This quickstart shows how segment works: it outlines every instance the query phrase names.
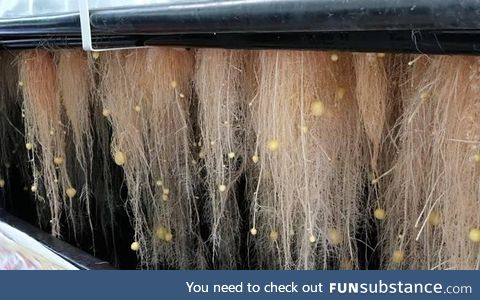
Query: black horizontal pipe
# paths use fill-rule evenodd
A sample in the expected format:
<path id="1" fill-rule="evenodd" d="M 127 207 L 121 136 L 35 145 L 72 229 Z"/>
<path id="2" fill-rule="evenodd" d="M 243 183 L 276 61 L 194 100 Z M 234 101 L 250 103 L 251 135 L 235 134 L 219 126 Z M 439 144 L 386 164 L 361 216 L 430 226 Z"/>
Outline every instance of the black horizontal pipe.
<path id="1" fill-rule="evenodd" d="M 480 37 L 480 0 L 228 0 L 171 0 L 162 4 L 147 6 L 92 10 L 90 18 L 94 45 L 99 48 L 128 47 L 148 45 L 190 47 L 210 47 L 256 49 L 304 49 L 428 53 L 436 54 L 463 53 L 478 54 Z M 11 19 L 0 19 L 0 47 L 13 49 L 39 47 L 68 48 L 81 46 L 80 25 L 78 13 Z"/>
<path id="2" fill-rule="evenodd" d="M 95 37 L 93 41 L 96 48 L 151 46 L 168 46 L 192 48 L 205 47 L 240 49 L 298 49 L 370 52 L 421 53 L 430 54 L 473 54 L 480 55 L 480 31 L 394 31 L 356 32 L 330 32 L 306 33 L 302 32 L 288 33 L 259 33 L 253 34 L 233 33 L 211 34 L 182 34 L 153 36 L 147 35 L 109 36 Z M 21 49 L 41 47 L 50 48 L 66 48 L 81 47 L 81 37 L 25 37 L 17 36 L 17 37 L 4 40 L 0 40 L 0 48 L 15 49 Z"/>
<path id="3" fill-rule="evenodd" d="M 214 33 L 305 32 L 332 31 L 408 30 L 480 29 L 480 0 L 267 0 L 170 0 L 163 4 L 95 11 L 91 13 L 91 23 L 94 29 L 100 32 L 131 34 Z"/>
<path id="4" fill-rule="evenodd" d="M 410 30 L 480 30 L 480 0 L 171 0 L 157 5 L 91 10 L 92 34 L 97 35 L 120 34 L 166 34 L 219 33 L 301 32 L 336 31 Z M 0 19 L 0 36 L 49 34 L 54 35 L 71 35 L 80 34 L 80 25 L 78 13 L 10 19 Z"/>
<path id="5" fill-rule="evenodd" d="M 73 13 L 71 14 L 67 14 L 29 17 L 18 18 L 0 19 L 0 38 L 4 37 L 19 36 L 19 35 L 26 36 L 30 35 L 33 36 L 80 36 L 81 32 L 80 27 L 80 21 L 78 13 Z"/>
<path id="6" fill-rule="evenodd" d="M 82 40 L 80 36 L 47 36 L 37 37 L 28 35 L 26 36 L 17 36 L 4 39 L 0 39 L 0 49 L 20 49 L 43 48 L 77 48 L 82 47 Z M 139 47 L 144 46 L 147 40 L 151 38 L 150 36 L 141 36 L 130 35 L 126 36 L 102 36 L 93 38 L 93 43 L 96 48 L 112 48 Z"/>
<path id="7" fill-rule="evenodd" d="M 208 47 L 238 49 L 261 49 L 328 50 L 362 52 L 377 52 L 431 54 L 465 54 L 480 55 L 480 31 L 450 32 L 420 31 L 379 31 L 375 32 L 329 32 L 307 33 L 284 33 L 274 34 L 270 33 L 250 34 L 201 34 L 158 36 L 146 40 L 146 45 L 196 47 Z"/>

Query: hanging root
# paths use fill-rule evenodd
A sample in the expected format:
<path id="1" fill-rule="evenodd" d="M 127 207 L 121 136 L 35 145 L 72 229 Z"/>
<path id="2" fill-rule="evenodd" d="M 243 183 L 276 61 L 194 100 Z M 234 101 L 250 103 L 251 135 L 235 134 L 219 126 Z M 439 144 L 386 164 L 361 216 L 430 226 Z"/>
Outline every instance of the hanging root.
<path id="1" fill-rule="evenodd" d="M 371 167 L 375 177 L 378 176 L 378 161 L 381 149 L 381 145 L 383 138 L 384 128 L 388 112 L 388 90 L 389 78 L 387 78 L 386 59 L 383 54 L 367 53 L 369 54 L 355 54 L 354 57 L 356 80 L 356 85 L 355 92 L 358 104 L 360 114 L 366 135 L 370 143 L 371 151 L 370 157 L 371 163 Z"/>
<path id="2" fill-rule="evenodd" d="M 442 107 L 447 114 L 434 131 L 436 143 L 442 142 L 442 149 L 444 156 L 444 172 L 441 185 L 443 197 L 439 201 L 441 210 L 438 214 L 435 203 L 428 204 L 428 210 L 423 213 L 422 218 L 428 218 L 430 225 L 441 224 L 442 228 L 442 239 L 445 244 L 445 253 L 440 262 L 447 262 L 447 269 L 480 269 L 480 255 L 479 251 L 480 235 L 480 218 L 478 212 L 480 201 L 480 187 L 479 183 L 480 165 L 480 60 L 476 58 L 460 57 L 445 58 L 445 71 L 441 70 L 441 75 L 453 74 L 447 78 L 440 77 L 438 100 L 443 102 Z M 454 85 L 449 87 L 452 81 Z M 423 233 L 419 232 L 417 236 Z"/>
<path id="3" fill-rule="evenodd" d="M 73 231 L 73 239 L 81 245 L 101 227 L 114 253 L 119 239 L 128 239 L 143 268 L 237 268 L 241 267 L 289 269 L 355 269 L 361 267 L 356 243 L 370 244 L 364 225 L 371 223 L 372 211 L 379 234 L 375 254 L 381 255 L 381 269 L 480 269 L 480 220 L 476 209 L 479 205 L 480 139 L 480 60 L 472 57 L 418 56 L 363 54 L 335 54 L 301 51 L 261 51 L 255 52 L 203 49 L 194 52 L 163 48 L 105 52 L 94 62 L 82 51 L 59 51 L 27 50 L 18 55 L 19 81 L 8 75 L 8 62 L 1 64 L 0 91 L 0 138 L 11 143 L 18 138 L 11 118 L 14 105 L 10 103 L 18 88 L 22 91 L 26 149 L 33 179 L 30 189 L 35 196 L 39 214 L 48 219 L 53 236 L 61 236 Z M 14 150 L 3 142 L 0 146 L 0 198 L 9 187 L 9 168 Z M 115 235 L 116 218 L 124 208 L 131 221 L 134 234 Z M 368 173 L 371 185 L 364 185 Z"/>
<path id="4" fill-rule="evenodd" d="M 57 71 L 52 54 L 42 50 L 24 51 L 20 56 L 20 66 L 19 75 L 24 98 L 25 131 L 26 147 L 30 152 L 30 158 L 33 174 L 33 182 L 31 189 L 40 204 L 47 203 L 50 210 L 51 233 L 55 236 L 61 236 L 60 219 L 64 210 L 73 227 L 73 232 L 76 233 L 75 222 L 71 209 L 71 202 L 75 199 L 71 189 L 73 188 L 69 178 L 65 162 L 66 152 L 65 136 L 67 128 L 62 122 L 60 96 L 57 84 Z"/>
<path id="5" fill-rule="evenodd" d="M 399 152 L 393 175 L 393 179 L 386 193 L 387 217 L 382 225 L 384 250 L 383 267 L 388 268 L 427 269 L 479 269 L 478 240 L 475 235 L 479 222 L 478 215 L 475 209 L 478 203 L 478 173 L 477 160 L 480 138 L 478 124 L 480 109 L 478 96 L 480 67 L 478 60 L 465 57 L 436 57 L 426 62 L 416 62 L 408 82 L 404 85 L 405 93 L 404 115 L 400 121 Z"/>
<path id="6" fill-rule="evenodd" d="M 197 52 L 196 88 L 199 102 L 198 106 L 198 119 L 201 135 L 201 143 L 199 155 L 205 172 L 207 193 L 206 198 L 207 213 L 210 218 L 210 240 L 213 246 L 213 265 L 223 268 L 236 268 L 239 259 L 240 235 L 240 216 L 237 197 L 237 186 L 239 178 L 243 172 L 246 159 L 245 154 L 245 139 L 246 133 L 245 114 L 247 102 L 243 84 L 245 52 L 237 51 L 204 49 Z"/>
<path id="7" fill-rule="evenodd" d="M 85 221 L 88 223 L 88 229 L 79 229 L 83 232 L 90 231 L 93 244 L 94 246 L 94 233 L 92 219 L 90 190 L 93 150 L 93 140 L 90 116 L 90 96 L 92 91 L 93 81 L 93 75 L 90 69 L 86 54 L 82 51 L 76 50 L 74 51 L 62 51 L 58 52 L 58 62 L 57 81 L 63 106 L 65 112 L 63 121 L 68 127 L 66 138 L 70 140 L 69 146 L 66 150 L 67 152 L 66 163 L 68 167 L 68 173 L 72 181 L 72 185 L 67 192 L 68 196 L 72 198 L 78 195 L 78 199 L 73 207 L 76 212 L 70 212 L 78 215 L 80 225 Z M 86 213 L 86 220 L 84 220 L 83 215 L 84 210 Z"/>
<path id="8" fill-rule="evenodd" d="M 113 132 L 112 155 L 115 163 L 123 168 L 128 191 L 129 204 L 135 235 L 132 250 L 137 251 L 141 262 L 146 267 L 188 268 L 203 264 L 203 249 L 198 241 L 198 227 L 199 219 L 195 197 L 193 193 L 196 173 L 193 169 L 190 153 L 191 127 L 189 123 L 190 76 L 193 69 L 193 61 L 190 53 L 169 49 L 150 49 L 143 51 L 118 52 L 103 56 L 101 89 L 104 112 L 111 122 Z"/>
<path id="9" fill-rule="evenodd" d="M 144 146 L 142 133 L 145 129 L 144 120 L 134 108 L 143 104 L 144 99 L 142 94 L 138 93 L 140 87 L 138 74 L 144 65 L 141 61 L 143 57 L 136 51 L 121 51 L 117 52 L 106 53 L 100 57 L 100 95 L 103 105 L 103 114 L 111 121 L 112 131 L 112 138 L 111 153 L 114 163 L 123 168 L 128 192 L 129 211 L 135 233 L 134 239 L 136 244 L 131 246 L 138 252 L 139 259 L 146 264 L 151 260 L 151 246 L 149 216 L 152 200 L 151 192 L 149 186 L 149 168 L 146 150 Z"/>
<path id="10" fill-rule="evenodd" d="M 101 229 L 101 232 L 106 250 L 113 265 L 121 265 L 125 260 L 121 257 L 124 252 L 120 251 L 120 248 L 131 242 L 131 238 L 124 228 L 128 228 L 128 220 L 121 195 L 122 191 L 123 174 L 118 171 L 120 167 L 116 166 L 112 161 L 110 148 L 111 136 L 111 127 L 108 119 L 109 115 L 109 111 L 103 108 L 101 97 L 101 90 L 98 85 L 99 71 L 99 53 L 94 52 L 88 58 L 87 62 L 95 84 L 91 94 L 92 99 L 91 104 L 91 124 L 94 143 L 92 148 L 93 155 L 91 159 L 93 163 L 91 167 L 92 177 L 91 191 L 95 200 L 95 211 L 96 215 L 94 227 Z M 98 235 L 99 230 L 96 231 Z"/>
<path id="11" fill-rule="evenodd" d="M 391 146 L 391 140 L 389 136 L 392 132 L 389 122 L 394 112 L 394 105 L 390 98 L 394 95 L 393 86 L 397 75 L 392 72 L 395 68 L 395 57 L 381 53 L 369 53 L 365 54 L 353 54 L 354 61 L 356 82 L 355 93 L 358 105 L 359 112 L 367 140 L 368 150 L 369 168 L 367 177 L 370 185 L 368 186 L 366 198 L 363 202 L 363 212 L 365 216 L 362 221 L 363 225 L 363 231 L 362 236 L 366 253 L 369 252 L 370 237 L 366 234 L 370 231 L 371 225 L 371 217 L 372 211 L 381 218 L 385 208 L 382 205 L 382 198 L 385 186 L 383 182 L 388 181 L 388 177 L 392 171 L 391 166 L 392 153 L 395 153 Z M 366 256 L 365 267 L 369 264 L 368 257 Z"/>
<path id="12" fill-rule="evenodd" d="M 409 266 L 413 268 L 423 268 L 430 265 L 428 249 L 423 248 L 429 241 L 415 242 L 415 223 L 421 209 L 427 199 L 435 196 L 429 195 L 435 182 L 431 182 L 432 176 L 431 171 L 432 163 L 435 159 L 431 157 L 433 148 L 431 141 L 431 127 L 435 112 L 429 107 L 432 102 L 427 102 L 434 70 L 427 59 L 418 58 L 415 64 L 409 66 L 401 83 L 400 96 L 403 101 L 403 114 L 395 127 L 399 127 L 399 131 L 395 139 L 398 153 L 390 175 L 385 183 L 378 206 L 374 211 L 374 216 L 377 220 L 379 231 L 379 245 L 381 249 L 382 267 L 394 269 Z M 419 254 L 422 258 L 418 260 L 412 256 L 413 252 Z"/>
<path id="13" fill-rule="evenodd" d="M 155 255 L 160 262 L 167 262 L 170 267 L 181 268 L 195 268 L 205 266 L 205 250 L 200 237 L 199 228 L 200 218 L 197 200 L 198 196 L 194 195 L 198 173 L 196 169 L 196 163 L 191 153 L 192 141 L 192 129 L 190 113 L 190 101 L 192 94 L 191 80 L 194 67 L 193 52 L 171 49 L 149 49 L 147 56 L 147 68 L 152 86 L 150 107 L 146 107 L 150 131 L 149 135 L 145 137 L 150 154 L 151 170 L 150 175 L 154 185 L 155 208 L 156 214 L 154 218 L 155 241 L 154 246 Z"/>
<path id="14" fill-rule="evenodd" d="M 252 116 L 257 138 L 255 146 L 251 150 L 250 167 L 256 169 L 257 179 L 250 183 L 253 213 L 251 234 L 260 266 L 270 268 L 297 268 L 306 269 L 335 267 L 354 268 L 357 261 L 356 256 L 355 235 L 358 211 L 357 203 L 362 189 L 361 170 L 363 163 L 359 120 L 356 112 L 357 108 L 352 92 L 346 88 L 352 86 L 352 70 L 351 59 L 347 56 L 329 55 L 325 53 L 268 51 L 259 53 L 258 62 L 258 94 L 252 102 Z"/>

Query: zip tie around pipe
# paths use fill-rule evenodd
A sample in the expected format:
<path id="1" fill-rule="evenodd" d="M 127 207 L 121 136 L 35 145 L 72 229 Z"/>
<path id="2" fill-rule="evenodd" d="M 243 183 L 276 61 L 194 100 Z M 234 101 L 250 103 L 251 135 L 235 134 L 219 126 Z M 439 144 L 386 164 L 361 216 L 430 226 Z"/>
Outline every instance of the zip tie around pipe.
<path id="1" fill-rule="evenodd" d="M 81 32 L 82 46 L 85 51 L 94 52 L 100 52 L 118 50 L 132 49 L 143 48 L 148 48 L 148 46 L 128 47 L 106 48 L 100 49 L 102 48 L 93 48 L 90 19 L 90 15 L 89 0 L 78 0 L 79 12 Z"/>

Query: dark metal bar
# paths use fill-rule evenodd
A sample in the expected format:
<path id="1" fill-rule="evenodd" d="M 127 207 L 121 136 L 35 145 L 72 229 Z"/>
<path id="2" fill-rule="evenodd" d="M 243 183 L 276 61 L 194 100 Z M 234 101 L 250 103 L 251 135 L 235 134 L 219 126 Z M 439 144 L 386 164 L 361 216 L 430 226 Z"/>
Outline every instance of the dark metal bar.
<path id="1" fill-rule="evenodd" d="M 234 33 L 212 34 L 185 34 L 150 36 L 116 36 L 94 37 L 94 44 L 98 47 L 104 48 L 115 47 L 154 46 L 171 46 L 191 48 L 200 47 L 205 47 L 239 49 L 298 49 L 375 52 L 415 53 L 438 54 L 480 54 L 480 31 L 385 31 L 376 31 L 372 32 L 341 32 L 295 33 L 268 33 L 248 34 Z M 0 40 L 0 48 L 13 49 L 21 49 L 41 47 L 52 48 L 64 48 L 81 47 L 81 38 L 55 37 L 42 38 L 22 37 L 11 38 L 6 40 Z"/>
<path id="2" fill-rule="evenodd" d="M 161 34 L 184 33 L 226 33 L 295 32 L 340 31 L 399 30 L 413 30 L 480 29 L 480 0 L 269 0 L 196 0 L 185 1 L 171 0 L 164 4 L 96 11 L 91 13 L 91 23 L 94 29 L 100 32 L 124 34 L 136 33 Z"/>
<path id="3" fill-rule="evenodd" d="M 330 50 L 364 52 L 424 53 L 429 54 L 480 54 L 480 31 L 450 32 L 420 31 L 416 32 L 406 31 L 394 31 L 392 32 L 321 32 L 317 33 L 243 34 L 221 34 L 175 35 L 154 37 L 146 41 L 146 45 L 196 47 L 207 47 L 241 49 L 291 49 Z"/>
<path id="4" fill-rule="evenodd" d="M 120 34 L 158 34 L 225 33 L 294 32 L 400 30 L 453 30 L 480 29 L 480 0 L 268 0 L 171 0 L 165 3 L 148 6 L 93 10 L 91 14 L 92 33 L 97 35 Z M 78 13 L 43 16 L 13 19 L 0 19 L 0 36 L 13 35 L 36 35 L 41 34 L 80 35 L 80 26 Z"/>
<path id="5" fill-rule="evenodd" d="M 39 16 L 26 18 L 6 19 L 0 19 L 0 37 L 23 35 L 22 36 L 30 35 L 35 36 L 55 35 L 66 36 L 71 36 L 73 35 L 80 36 L 81 33 L 80 28 L 80 22 L 78 13 L 71 13 L 73 14 L 68 14 L 45 16 Z"/>
<path id="6" fill-rule="evenodd" d="M 82 38 L 77 36 L 72 37 L 64 36 L 46 36 L 42 37 L 28 36 L 17 36 L 15 37 L 9 37 L 5 39 L 0 39 L 0 48 L 7 49 L 19 49 L 44 48 L 77 48 L 82 47 Z M 150 36 L 139 36 L 129 35 L 127 36 L 99 36 L 93 38 L 93 43 L 95 47 L 104 49 L 111 48 L 136 47 L 144 46 L 147 40 L 151 38 Z"/>
<path id="7" fill-rule="evenodd" d="M 7 212 L 0 208 L 0 220 L 17 229 L 25 233 L 48 248 L 53 252 L 77 267 L 81 269 L 96 270 L 102 270 L 113 269 L 108 263 L 94 257 L 60 240 L 55 238 L 39 229 L 7 213 Z"/>
<path id="8" fill-rule="evenodd" d="M 91 12 L 91 21 L 94 44 L 102 48 L 141 46 L 145 45 L 191 47 L 210 47 L 256 49 L 304 49 L 425 53 L 432 54 L 479 54 L 480 0 L 267 0 L 171 0 L 167 3 L 150 6 L 95 10 Z M 9 49 L 41 47 L 66 48 L 81 46 L 80 27 L 78 13 L 14 19 L 0 19 L 0 47 Z"/>

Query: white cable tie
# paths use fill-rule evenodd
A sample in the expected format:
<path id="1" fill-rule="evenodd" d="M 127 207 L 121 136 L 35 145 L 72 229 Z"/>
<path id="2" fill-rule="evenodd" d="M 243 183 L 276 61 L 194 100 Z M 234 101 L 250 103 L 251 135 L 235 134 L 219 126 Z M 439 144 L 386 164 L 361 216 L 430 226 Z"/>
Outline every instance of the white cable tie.
<path id="1" fill-rule="evenodd" d="M 82 42 L 82 46 L 85 51 L 96 52 L 108 51 L 117 50 L 133 49 L 142 48 L 149 48 L 146 46 L 140 46 L 109 48 L 93 48 L 92 37 L 91 33 L 90 12 L 89 4 L 88 0 L 78 0 L 79 12 L 81 31 Z"/>

